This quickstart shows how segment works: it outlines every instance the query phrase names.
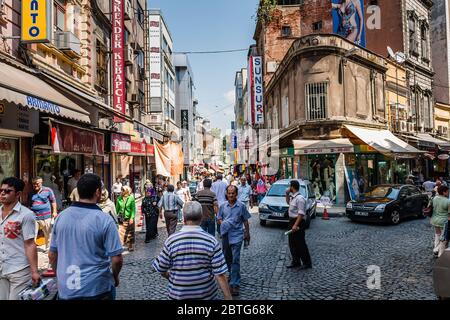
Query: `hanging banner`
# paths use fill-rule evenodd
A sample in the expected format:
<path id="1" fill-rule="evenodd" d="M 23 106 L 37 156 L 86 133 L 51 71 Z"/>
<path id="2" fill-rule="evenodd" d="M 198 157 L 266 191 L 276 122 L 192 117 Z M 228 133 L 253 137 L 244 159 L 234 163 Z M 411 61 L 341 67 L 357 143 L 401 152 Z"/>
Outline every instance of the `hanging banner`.
<path id="1" fill-rule="evenodd" d="M 171 141 L 163 145 L 155 141 L 155 161 L 157 174 L 167 177 L 171 177 L 176 176 L 183 174 L 183 168 L 184 170 L 183 162 L 184 156 L 180 144 Z"/>
<path id="2" fill-rule="evenodd" d="M 125 76 L 124 47 L 124 16 L 125 0 L 113 0 L 112 3 L 112 67 L 113 89 L 113 109 L 125 115 Z M 114 123 L 120 123 L 125 122 L 125 119 L 114 115 Z"/>
<path id="3" fill-rule="evenodd" d="M 52 36 L 53 32 L 52 25 L 52 8 L 53 0 L 22 0 L 21 25 L 21 41 L 28 43 L 48 43 L 52 41 Z"/>
<path id="4" fill-rule="evenodd" d="M 131 151 L 131 140 L 130 136 L 113 133 L 112 135 L 111 133 L 111 152 L 124 153 L 130 153 Z"/>
<path id="5" fill-rule="evenodd" d="M 264 100 L 263 93 L 263 79 L 262 62 L 262 58 L 259 56 L 255 56 L 251 58 L 253 59 L 252 66 L 252 77 L 253 81 L 252 86 L 252 94 L 253 98 L 252 105 L 252 115 L 254 115 L 253 124 L 264 124 L 264 113 L 263 98 Z"/>
<path id="6" fill-rule="evenodd" d="M 335 0 L 331 0 L 332 4 L 333 33 L 337 34 L 346 39 L 362 47 L 366 47 L 365 30 L 364 5 L 364 0 L 355 0 L 349 1 Z"/>

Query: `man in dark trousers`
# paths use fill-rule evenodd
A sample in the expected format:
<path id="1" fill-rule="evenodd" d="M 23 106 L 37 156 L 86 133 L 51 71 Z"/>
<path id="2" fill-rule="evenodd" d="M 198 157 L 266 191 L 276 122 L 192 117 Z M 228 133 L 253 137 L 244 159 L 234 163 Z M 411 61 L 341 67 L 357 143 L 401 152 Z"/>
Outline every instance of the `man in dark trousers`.
<path id="1" fill-rule="evenodd" d="M 290 188 L 286 190 L 286 200 L 289 205 L 289 227 L 292 231 L 289 235 L 289 246 L 292 257 L 292 263 L 286 268 L 295 268 L 299 267 L 301 270 L 312 268 L 311 260 L 308 248 L 305 239 L 305 228 L 306 223 L 305 219 L 306 209 L 306 199 L 299 193 L 300 185 L 297 180 L 292 180 L 290 183 Z"/>

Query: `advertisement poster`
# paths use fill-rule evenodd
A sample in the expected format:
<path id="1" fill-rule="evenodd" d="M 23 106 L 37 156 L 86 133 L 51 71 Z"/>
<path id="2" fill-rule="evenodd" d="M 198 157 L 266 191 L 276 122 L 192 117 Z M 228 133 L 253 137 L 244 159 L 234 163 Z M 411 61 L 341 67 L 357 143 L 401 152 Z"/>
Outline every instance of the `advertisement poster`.
<path id="1" fill-rule="evenodd" d="M 333 32 L 360 46 L 365 47 L 366 45 L 365 32 L 364 4 L 364 0 L 332 0 Z"/>
<path id="2" fill-rule="evenodd" d="M 355 169 L 351 167 L 345 166 L 345 173 L 346 181 L 349 193 L 351 200 L 356 200 L 359 196 L 359 189 L 358 182 L 356 174 Z"/>

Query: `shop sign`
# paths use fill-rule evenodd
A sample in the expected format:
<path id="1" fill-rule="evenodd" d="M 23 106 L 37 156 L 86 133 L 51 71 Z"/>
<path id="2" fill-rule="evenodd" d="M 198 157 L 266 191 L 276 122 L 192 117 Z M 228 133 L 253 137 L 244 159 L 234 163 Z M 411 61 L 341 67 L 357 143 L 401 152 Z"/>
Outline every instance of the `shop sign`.
<path id="1" fill-rule="evenodd" d="M 293 158 L 294 154 L 294 148 L 285 148 L 280 150 L 280 156 L 283 157 L 288 157 L 292 156 Z"/>
<path id="2" fill-rule="evenodd" d="M 147 152 L 147 156 L 154 156 L 155 154 L 155 149 L 154 145 L 150 144 L 147 144 L 146 147 Z"/>
<path id="3" fill-rule="evenodd" d="M 136 122 L 134 122 L 134 130 L 139 133 L 140 133 L 141 137 L 141 138 L 151 138 L 163 141 L 163 135 L 147 127 Z M 148 140 L 147 142 L 150 142 L 149 139 Z"/>
<path id="4" fill-rule="evenodd" d="M 149 19 L 150 25 L 149 27 L 150 41 L 150 96 L 153 98 L 162 98 L 161 60 L 161 24 L 159 15 L 150 15 Z"/>
<path id="5" fill-rule="evenodd" d="M 28 43 L 47 43 L 52 41 L 52 35 L 53 31 L 52 26 L 52 8 L 53 0 L 22 0 L 21 23 L 21 41 Z"/>
<path id="6" fill-rule="evenodd" d="M 181 110 L 181 128 L 184 129 L 189 130 L 189 110 Z"/>
<path id="7" fill-rule="evenodd" d="M 298 154 L 310 155 L 319 154 L 332 154 L 349 153 L 353 153 L 355 148 L 351 147 L 339 147 L 337 148 L 327 148 L 303 149 L 297 150 Z"/>
<path id="8" fill-rule="evenodd" d="M 17 106 L 13 104 L 0 104 L 0 128 L 31 133 L 39 133 L 39 112 L 28 108 L 23 106 Z"/>
<path id="9" fill-rule="evenodd" d="M 93 131 L 84 130 L 74 127 L 57 123 L 53 123 L 51 130 L 52 145 L 55 153 L 77 153 L 104 156 L 104 135 Z"/>
<path id="10" fill-rule="evenodd" d="M 249 81 L 250 95 L 249 95 L 251 110 L 252 120 L 252 124 L 264 124 L 263 88 L 262 57 L 258 56 L 251 56 L 249 59 L 249 66 L 248 70 L 250 70 Z"/>
<path id="11" fill-rule="evenodd" d="M 440 154 L 439 156 L 438 154 L 438 159 L 441 160 L 448 160 L 450 157 L 448 154 Z"/>
<path id="12" fill-rule="evenodd" d="M 436 148 L 436 144 L 435 143 L 423 140 L 419 140 L 418 143 L 418 147 L 430 148 L 432 149 Z"/>
<path id="13" fill-rule="evenodd" d="M 146 154 L 146 143 L 144 142 L 136 142 L 132 141 L 131 144 L 131 151 L 130 153 L 138 155 L 142 155 L 145 156 Z"/>
<path id="14" fill-rule="evenodd" d="M 124 43 L 124 16 L 125 0 L 114 0 L 112 6 L 112 59 L 113 97 L 113 109 L 125 115 L 125 78 Z M 125 121 L 123 118 L 115 116 L 114 118 L 114 122 L 121 123 Z"/>
<path id="15" fill-rule="evenodd" d="M 114 152 L 123 153 L 127 153 L 131 152 L 131 140 L 130 136 L 129 136 L 118 134 L 113 133 L 112 135 L 111 133 L 111 151 Z"/>

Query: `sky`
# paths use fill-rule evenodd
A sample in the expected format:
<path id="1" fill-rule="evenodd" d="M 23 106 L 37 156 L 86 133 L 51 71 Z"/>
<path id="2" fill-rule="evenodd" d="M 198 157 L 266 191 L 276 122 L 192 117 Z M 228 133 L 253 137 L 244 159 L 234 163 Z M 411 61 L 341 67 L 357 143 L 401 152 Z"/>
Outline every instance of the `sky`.
<path id="1" fill-rule="evenodd" d="M 174 42 L 174 52 L 203 51 L 213 51 L 239 49 L 247 48 L 254 43 L 253 38 L 255 27 L 254 17 L 259 0 L 149 0 L 149 8 L 157 8 L 161 10 Z M 246 67 L 247 51 L 216 54 L 189 54 L 190 63 L 193 70 L 196 90 L 196 97 L 199 101 L 198 109 L 201 115 L 211 120 L 211 128 L 216 127 L 222 129 L 222 133 L 229 129 L 234 118 L 234 83 L 236 71 Z"/>

